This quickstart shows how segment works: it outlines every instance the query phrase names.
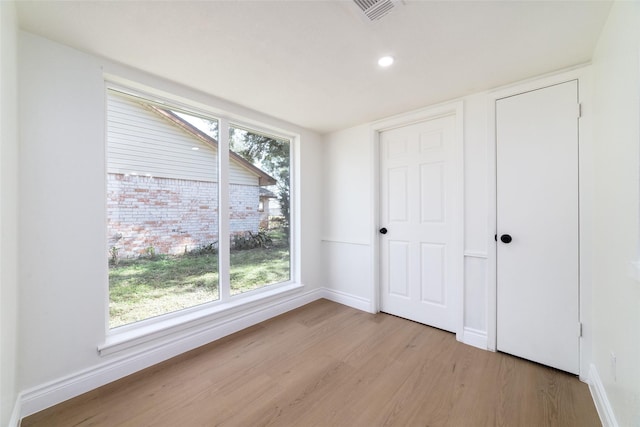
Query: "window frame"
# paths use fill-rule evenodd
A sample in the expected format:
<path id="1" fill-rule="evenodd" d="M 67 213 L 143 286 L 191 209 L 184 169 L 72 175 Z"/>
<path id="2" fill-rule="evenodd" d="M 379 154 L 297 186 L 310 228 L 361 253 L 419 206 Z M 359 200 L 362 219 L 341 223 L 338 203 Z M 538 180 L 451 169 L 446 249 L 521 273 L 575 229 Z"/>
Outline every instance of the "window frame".
<path id="1" fill-rule="evenodd" d="M 268 301 L 281 294 L 294 291 L 302 287 L 300 280 L 300 240 L 298 174 L 298 163 L 297 158 L 300 134 L 229 112 L 215 105 L 205 104 L 138 84 L 104 74 L 104 143 L 105 184 L 105 215 L 106 219 L 107 156 L 108 144 L 107 102 L 109 92 L 113 91 L 165 108 L 208 119 L 218 120 L 218 231 L 219 235 L 218 260 L 218 273 L 219 299 L 211 301 L 113 328 L 109 327 L 110 290 L 108 276 L 106 282 L 105 297 L 105 341 L 97 347 L 99 355 L 108 355 L 193 326 L 205 321 L 210 321 L 240 311 L 242 307 Z M 289 253 L 290 280 L 268 285 L 231 296 L 230 277 L 230 256 L 229 173 L 229 131 L 230 127 L 289 141 L 289 190 L 290 194 Z M 107 228 L 105 223 L 105 236 Z"/>

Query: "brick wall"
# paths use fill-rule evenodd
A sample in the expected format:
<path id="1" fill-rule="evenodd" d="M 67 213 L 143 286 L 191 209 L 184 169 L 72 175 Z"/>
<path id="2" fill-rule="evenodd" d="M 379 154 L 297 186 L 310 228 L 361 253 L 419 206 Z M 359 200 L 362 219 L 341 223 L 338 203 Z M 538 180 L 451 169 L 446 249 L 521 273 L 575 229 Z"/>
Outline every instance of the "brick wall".
<path id="1" fill-rule="evenodd" d="M 218 194 L 217 183 L 200 181 L 172 179 L 116 174 L 108 174 L 107 196 L 108 232 L 108 249 L 116 247 L 120 258 L 136 257 L 147 254 L 148 248 L 152 247 L 156 254 L 181 254 L 203 245 L 207 245 L 218 241 Z M 259 187 L 233 184 L 230 187 L 230 229 L 232 234 L 258 231 L 261 216 L 258 211 Z"/>
<path id="2" fill-rule="evenodd" d="M 230 232 L 232 235 L 245 233 L 247 231 L 256 232 L 259 230 L 260 218 L 260 212 L 258 211 L 259 201 L 259 186 L 251 186 L 234 184 L 230 184 Z"/>

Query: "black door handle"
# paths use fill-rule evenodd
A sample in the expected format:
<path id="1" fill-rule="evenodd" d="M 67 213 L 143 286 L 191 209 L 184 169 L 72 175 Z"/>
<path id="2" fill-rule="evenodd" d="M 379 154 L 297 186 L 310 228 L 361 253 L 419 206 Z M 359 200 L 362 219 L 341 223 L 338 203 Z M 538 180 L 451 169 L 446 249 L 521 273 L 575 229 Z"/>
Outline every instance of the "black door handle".
<path id="1" fill-rule="evenodd" d="M 504 234 L 500 236 L 500 240 L 504 243 L 507 244 L 511 242 L 512 241 L 512 237 L 508 234 Z"/>
<path id="2" fill-rule="evenodd" d="M 387 234 L 388 231 L 386 227 L 385 229 L 384 227 L 382 228 L 378 231 L 382 234 Z"/>

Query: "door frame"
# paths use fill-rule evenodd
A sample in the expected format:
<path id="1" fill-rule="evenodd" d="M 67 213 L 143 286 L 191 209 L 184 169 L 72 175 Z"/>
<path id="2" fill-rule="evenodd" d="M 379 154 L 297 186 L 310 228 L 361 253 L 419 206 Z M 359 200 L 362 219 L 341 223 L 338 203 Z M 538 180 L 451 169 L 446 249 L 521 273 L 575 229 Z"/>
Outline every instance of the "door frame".
<path id="1" fill-rule="evenodd" d="M 487 275 L 487 349 L 495 352 L 497 348 L 497 243 L 494 239 L 497 229 L 497 168 L 496 156 L 497 140 L 496 103 L 498 99 L 540 89 L 573 80 L 578 80 L 578 96 L 582 112 L 578 125 L 579 139 L 578 165 L 579 205 L 578 213 L 579 219 L 579 280 L 578 299 L 579 321 L 582 325 L 582 335 L 579 341 L 579 378 L 585 382 L 588 378 L 589 366 L 591 362 L 591 345 L 592 339 L 591 324 L 591 295 L 592 269 L 590 260 L 591 234 L 593 227 L 593 181 L 588 178 L 594 175 L 593 166 L 594 150 L 592 140 L 592 120 L 591 67 L 581 66 L 563 72 L 536 78 L 498 89 L 489 92 L 487 102 L 488 156 L 487 160 L 488 172 L 488 231 L 487 242 L 488 252 Z"/>
<path id="2" fill-rule="evenodd" d="M 457 231 L 453 251 L 456 255 L 454 262 L 455 277 L 452 278 L 453 284 L 453 308 L 456 312 L 456 340 L 461 341 L 463 336 L 464 316 L 464 303 L 463 299 L 464 279 L 464 164 L 463 157 L 464 135 L 464 105 L 462 100 L 440 104 L 398 115 L 372 123 L 370 127 L 371 140 L 373 141 L 372 154 L 374 177 L 373 205 L 372 222 L 375 226 L 371 233 L 372 249 L 371 253 L 372 265 L 373 288 L 372 292 L 374 312 L 379 312 L 381 307 L 380 252 L 380 241 L 378 229 L 382 226 L 380 222 L 381 199 L 380 194 L 381 175 L 380 152 L 380 134 L 385 131 L 421 122 L 448 116 L 453 116 L 455 120 L 453 143 L 453 149 L 454 153 L 452 161 L 458 171 L 458 177 L 453 194 L 454 211 L 453 226 Z"/>

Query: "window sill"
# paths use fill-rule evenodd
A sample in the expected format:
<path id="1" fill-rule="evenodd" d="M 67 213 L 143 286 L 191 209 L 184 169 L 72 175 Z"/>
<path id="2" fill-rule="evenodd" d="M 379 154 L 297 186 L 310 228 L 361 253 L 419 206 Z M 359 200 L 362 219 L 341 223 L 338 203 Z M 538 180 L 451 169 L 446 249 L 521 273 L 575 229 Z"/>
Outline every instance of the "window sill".
<path id="1" fill-rule="evenodd" d="M 271 289 L 260 292 L 238 296 L 225 303 L 213 303 L 187 309 L 174 313 L 116 328 L 108 332 L 104 343 L 97 348 L 99 356 L 105 356 L 138 346 L 182 332 L 216 321 L 221 324 L 229 322 L 243 316 L 242 311 L 303 288 L 303 285 L 296 283 L 288 283 L 275 286 Z M 176 338 L 183 338 L 182 334 Z"/>

